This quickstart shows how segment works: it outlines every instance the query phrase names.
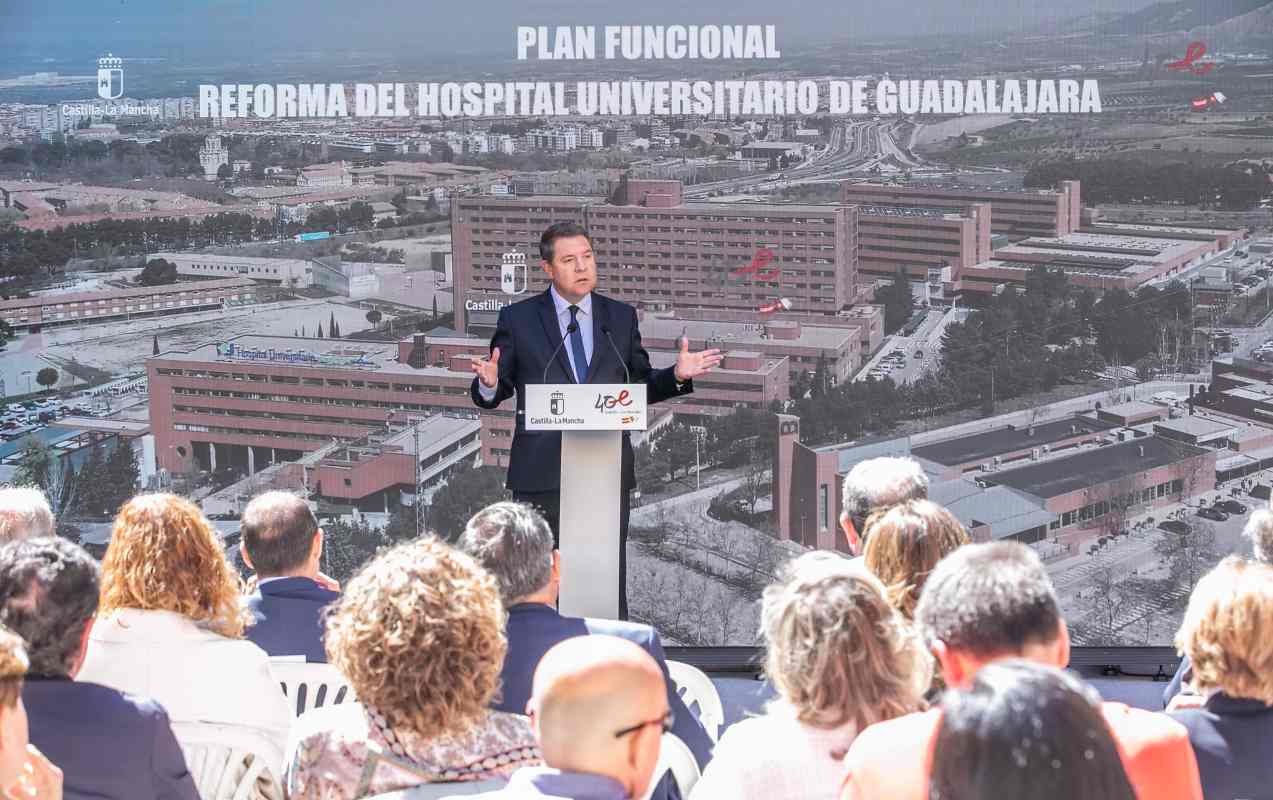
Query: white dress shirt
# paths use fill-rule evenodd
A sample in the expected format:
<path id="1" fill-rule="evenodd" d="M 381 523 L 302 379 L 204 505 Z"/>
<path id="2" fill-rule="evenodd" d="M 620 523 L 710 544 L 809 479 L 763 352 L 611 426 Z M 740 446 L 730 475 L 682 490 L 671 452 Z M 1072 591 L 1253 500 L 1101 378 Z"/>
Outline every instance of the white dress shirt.
<path id="1" fill-rule="evenodd" d="M 575 375 L 581 376 L 580 383 L 586 377 L 587 368 L 580 370 L 576 365 L 572 345 L 568 338 L 567 329 L 571 321 L 569 308 L 571 303 L 560 296 L 555 287 L 550 285 L 549 292 L 554 304 L 560 333 L 564 342 L 560 352 L 565 354 Z M 592 298 L 590 292 L 578 302 L 577 320 L 585 355 L 589 365 L 592 363 L 594 350 L 593 331 Z M 497 387 L 488 387 L 479 380 L 478 385 L 479 395 L 488 402 L 495 397 Z"/>

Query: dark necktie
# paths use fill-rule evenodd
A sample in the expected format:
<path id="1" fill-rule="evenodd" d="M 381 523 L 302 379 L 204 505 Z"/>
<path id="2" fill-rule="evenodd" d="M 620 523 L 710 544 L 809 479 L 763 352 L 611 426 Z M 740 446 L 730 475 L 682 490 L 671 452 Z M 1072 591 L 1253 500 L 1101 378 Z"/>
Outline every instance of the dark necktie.
<path id="1" fill-rule="evenodd" d="M 580 385 L 586 381 L 588 365 L 577 316 L 580 308 L 575 305 L 570 305 L 569 310 L 574 331 L 569 334 L 577 381 Z"/>

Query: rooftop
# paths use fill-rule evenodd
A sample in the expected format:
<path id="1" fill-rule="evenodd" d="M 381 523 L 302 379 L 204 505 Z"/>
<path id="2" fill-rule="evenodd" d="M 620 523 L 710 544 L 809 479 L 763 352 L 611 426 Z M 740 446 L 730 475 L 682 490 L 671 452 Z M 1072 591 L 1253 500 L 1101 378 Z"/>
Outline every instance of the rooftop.
<path id="1" fill-rule="evenodd" d="M 415 368 L 397 362 L 398 344 L 347 340 L 322 340 L 302 337 L 268 336 L 244 334 L 222 342 L 209 342 L 184 353 L 171 351 L 149 358 L 146 362 L 173 365 L 196 363 L 218 364 L 226 367 L 272 369 L 353 372 L 430 377 L 471 378 L 471 372 L 456 373 L 444 367 L 430 366 Z M 234 345 L 227 356 L 227 345 Z"/>
<path id="2" fill-rule="evenodd" d="M 19 308 L 70 303 L 101 299 L 124 299 L 134 297 L 146 297 L 156 294 L 176 294 L 194 291 L 206 292 L 224 289 L 247 288 L 257 285 L 251 279 L 238 277 L 223 279 L 183 282 L 158 286 L 114 288 L 91 292 L 78 292 L 0 301 L 0 309 Z"/>
<path id="3" fill-rule="evenodd" d="M 947 466 L 988 461 L 995 456 L 1048 445 L 1088 433 L 1102 432 L 1119 426 L 1112 423 L 1091 418 L 1075 416 L 1069 418 L 1031 425 L 1009 426 L 971 434 L 914 448 L 913 455 Z"/>
<path id="4" fill-rule="evenodd" d="M 1103 446 L 1085 450 L 1071 456 L 995 473 L 989 473 L 979 479 L 992 485 L 1004 485 L 1047 499 L 1124 478 L 1132 474 L 1176 463 L 1185 459 L 1212 451 L 1154 436 L 1141 438 L 1131 442 Z"/>
<path id="5" fill-rule="evenodd" d="M 675 319 L 647 315 L 641 322 L 642 335 L 648 339 L 673 339 L 685 333 L 693 341 L 703 341 L 709 338 L 720 339 L 723 347 L 747 346 L 751 348 L 768 345 L 826 348 L 836 348 L 847 346 L 857 335 L 854 329 L 846 328 L 818 327 L 800 323 L 800 337 L 793 339 L 778 339 L 770 337 L 762 337 L 763 327 L 754 322 Z"/>
<path id="6" fill-rule="evenodd" d="M 1234 430 L 1239 426 L 1231 422 L 1224 422 L 1199 416 L 1183 416 L 1176 419 L 1165 420 L 1155 423 L 1155 428 L 1179 432 L 1196 437 L 1202 437 Z"/>

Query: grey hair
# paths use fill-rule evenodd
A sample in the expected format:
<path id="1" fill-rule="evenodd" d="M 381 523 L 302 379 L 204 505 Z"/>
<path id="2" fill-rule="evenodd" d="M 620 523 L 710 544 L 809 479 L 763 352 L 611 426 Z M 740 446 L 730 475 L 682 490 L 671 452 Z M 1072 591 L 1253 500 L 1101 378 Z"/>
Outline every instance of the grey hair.
<path id="1" fill-rule="evenodd" d="M 24 487 L 0 488 L 0 543 L 35 537 L 52 536 L 56 530 L 50 506 L 44 494 L 38 488 Z"/>
<path id="2" fill-rule="evenodd" d="M 845 477 L 842 492 L 842 510 L 848 514 L 860 537 L 865 533 L 865 521 L 872 514 L 909 500 L 928 499 L 929 480 L 918 462 L 911 458 L 901 457 L 879 457 L 858 462 Z"/>
<path id="3" fill-rule="evenodd" d="M 554 545 L 552 531 L 543 516 L 527 503 L 503 501 L 492 504 L 481 510 L 470 519 L 457 544 L 458 548 L 473 558 L 496 578 L 504 606 L 508 607 L 547 586 L 551 578 Z"/>
<path id="4" fill-rule="evenodd" d="M 1273 510 L 1266 508 L 1254 510 L 1243 530 L 1243 535 L 1252 541 L 1254 558 L 1265 564 L 1273 565 Z"/>

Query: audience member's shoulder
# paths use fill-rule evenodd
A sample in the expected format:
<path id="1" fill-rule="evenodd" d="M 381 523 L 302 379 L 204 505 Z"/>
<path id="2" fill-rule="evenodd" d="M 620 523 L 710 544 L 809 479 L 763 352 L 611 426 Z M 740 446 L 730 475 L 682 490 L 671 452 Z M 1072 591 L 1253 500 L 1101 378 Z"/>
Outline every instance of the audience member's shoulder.
<path id="1" fill-rule="evenodd" d="M 293 740 L 305 742 L 308 747 L 322 746 L 326 743 L 338 745 L 354 742 L 364 742 L 368 739 L 371 728 L 370 720 L 362 704 L 355 702 L 325 706 L 308 710 L 297 718 L 293 724 L 292 735 Z"/>
<path id="2" fill-rule="evenodd" d="M 167 711 L 159 701 L 145 696 L 137 695 L 99 684 L 85 681 L 74 681 L 70 685 L 74 687 L 75 695 L 74 702 L 82 707 L 91 708 L 96 716 L 104 722 L 108 720 L 113 727 L 125 724 L 130 720 L 143 720 L 149 722 L 167 722 L 168 716 Z"/>
<path id="3" fill-rule="evenodd" d="M 940 723 L 940 709 L 932 709 L 927 711 L 910 713 L 894 719 L 883 721 L 867 727 L 855 738 L 845 759 L 846 765 L 852 766 L 880 765 L 887 764 L 891 755 L 908 746 L 926 745 L 934 736 Z"/>
<path id="4" fill-rule="evenodd" d="M 584 620 L 591 633 L 615 636 L 643 645 L 657 639 L 658 635 L 653 627 L 640 623 L 625 621 L 596 618 L 588 618 Z"/>
<path id="5" fill-rule="evenodd" d="M 1102 712 L 1119 747 L 1130 757 L 1135 757 L 1139 752 L 1166 747 L 1184 747 L 1188 741 L 1188 732 L 1184 725 L 1163 713 L 1134 708 L 1115 702 L 1103 702 Z"/>
<path id="6" fill-rule="evenodd" d="M 494 710 L 489 710 L 487 714 L 487 732 L 494 736 L 516 746 L 524 746 L 537 747 L 537 742 L 528 717 L 518 714 Z"/>

